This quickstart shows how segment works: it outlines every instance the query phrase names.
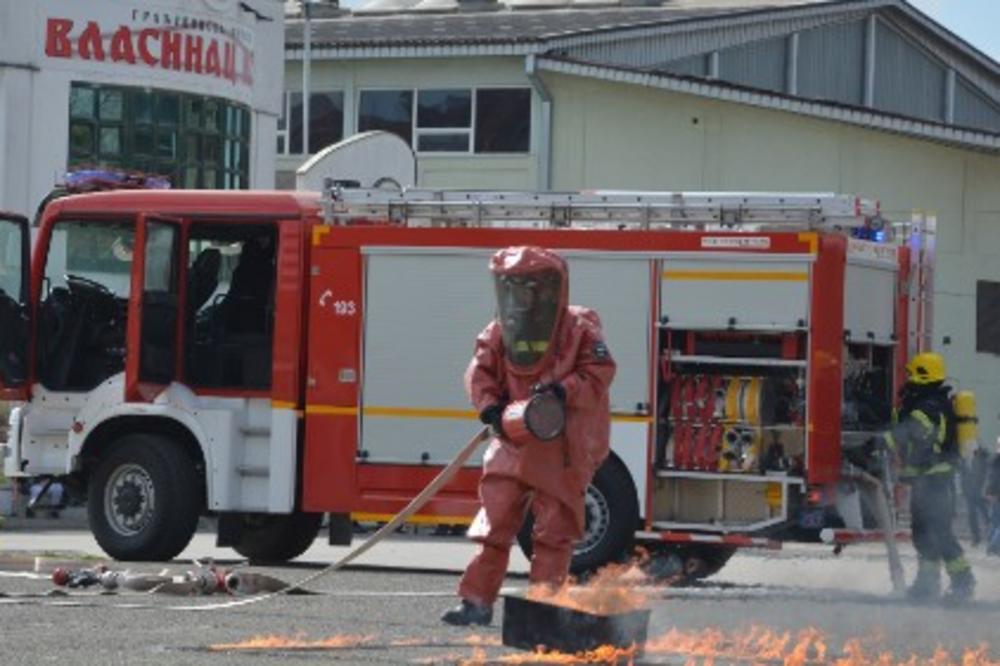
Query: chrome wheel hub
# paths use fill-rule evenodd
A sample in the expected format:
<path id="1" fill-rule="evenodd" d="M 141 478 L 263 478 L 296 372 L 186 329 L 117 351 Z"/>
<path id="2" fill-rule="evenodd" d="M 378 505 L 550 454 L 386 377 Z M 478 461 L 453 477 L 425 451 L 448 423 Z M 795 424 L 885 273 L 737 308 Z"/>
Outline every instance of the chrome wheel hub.
<path id="1" fill-rule="evenodd" d="M 112 473 L 105 488 L 104 497 L 104 512 L 110 526 L 119 535 L 128 537 L 134 536 L 143 530 L 152 519 L 155 508 L 155 491 L 152 480 L 145 469 L 135 463 L 127 463 L 116 468 Z"/>

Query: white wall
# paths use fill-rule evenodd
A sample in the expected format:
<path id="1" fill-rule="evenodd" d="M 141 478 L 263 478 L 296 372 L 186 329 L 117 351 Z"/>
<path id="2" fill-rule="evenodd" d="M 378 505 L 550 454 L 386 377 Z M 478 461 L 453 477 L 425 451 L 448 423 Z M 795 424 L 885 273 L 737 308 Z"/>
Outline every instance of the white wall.
<path id="1" fill-rule="evenodd" d="M 272 0 L 250 0 L 246 3 L 271 21 L 259 21 L 235 0 L 41 0 L 0 0 L 0 201 L 0 208 L 30 214 L 66 170 L 68 150 L 68 101 L 71 81 L 175 90 L 224 98 L 252 108 L 251 182 L 254 187 L 273 187 L 275 130 L 282 86 L 284 36 L 281 4 Z M 138 49 L 139 32 L 144 28 L 173 30 L 225 44 L 223 37 L 209 29 L 175 27 L 177 19 L 208 21 L 230 31 L 238 31 L 238 41 L 253 53 L 253 83 L 148 65 L 136 54 L 136 64 L 111 61 L 111 36 L 123 25 L 131 31 L 133 48 Z M 75 23 L 70 33 L 74 46 L 70 57 L 57 57 L 46 53 L 49 19 L 69 19 Z M 92 51 L 90 60 L 82 57 L 77 39 L 90 21 L 96 21 L 104 37 L 105 61 L 99 62 Z M 160 43 L 155 38 L 147 41 L 151 55 L 158 56 Z"/>

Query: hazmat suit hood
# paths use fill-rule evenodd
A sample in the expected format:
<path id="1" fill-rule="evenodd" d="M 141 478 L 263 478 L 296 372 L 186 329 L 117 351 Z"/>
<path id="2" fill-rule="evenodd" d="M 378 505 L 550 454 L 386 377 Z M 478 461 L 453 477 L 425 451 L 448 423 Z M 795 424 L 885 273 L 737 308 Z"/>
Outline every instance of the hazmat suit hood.
<path id="1" fill-rule="evenodd" d="M 539 247 L 526 246 L 508 248 L 498 251 L 489 262 L 494 279 L 497 303 L 497 321 L 501 328 L 505 354 L 514 372 L 527 374 L 535 371 L 554 353 L 555 339 L 568 304 L 568 269 L 565 261 L 555 253 Z"/>

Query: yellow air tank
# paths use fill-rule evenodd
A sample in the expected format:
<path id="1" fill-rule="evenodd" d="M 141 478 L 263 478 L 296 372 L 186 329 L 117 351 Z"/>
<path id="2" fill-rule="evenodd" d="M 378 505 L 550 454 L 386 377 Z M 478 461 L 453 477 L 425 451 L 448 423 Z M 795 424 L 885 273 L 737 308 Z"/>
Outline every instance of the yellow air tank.
<path id="1" fill-rule="evenodd" d="M 973 391 L 963 390 L 956 393 L 953 398 L 953 406 L 957 419 L 957 444 L 963 457 L 970 455 L 977 443 L 978 429 L 978 418 L 976 414 L 976 400 Z"/>

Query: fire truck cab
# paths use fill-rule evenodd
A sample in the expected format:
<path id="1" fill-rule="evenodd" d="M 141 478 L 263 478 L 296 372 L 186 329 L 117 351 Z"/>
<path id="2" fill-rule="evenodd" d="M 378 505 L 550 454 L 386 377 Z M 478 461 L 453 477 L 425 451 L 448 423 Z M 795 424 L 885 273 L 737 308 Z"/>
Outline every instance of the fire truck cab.
<path id="1" fill-rule="evenodd" d="M 923 326 L 914 306 L 923 251 L 871 238 L 891 231 L 875 203 L 838 195 L 597 192 L 566 194 L 545 193 L 330 189 L 322 193 L 166 191 L 119 191 L 54 200 L 44 209 L 30 263 L 28 221 L 8 214 L 0 220 L 0 397 L 17 402 L 3 456 L 7 476 L 50 476 L 87 495 L 91 528 L 108 555 L 125 560 L 173 558 L 187 546 L 201 514 L 219 517 L 219 541 L 256 560 L 285 561 L 306 551 L 329 513 L 331 543 L 349 541 L 351 520 L 385 520 L 419 492 L 479 425 L 461 386 L 475 336 L 495 314 L 486 258 L 500 246 L 532 244 L 554 248 L 569 260 L 571 301 L 597 309 L 619 370 L 611 389 L 613 451 L 586 494 L 587 530 L 573 561 L 578 572 L 618 558 L 638 540 L 683 554 L 692 573 L 717 571 L 736 547 L 816 537 L 823 528 L 865 526 L 852 497 L 851 465 L 842 453 L 886 425 L 905 361 Z M 424 508 L 418 520 L 448 524 L 467 523 L 477 508 L 478 457 Z"/>

